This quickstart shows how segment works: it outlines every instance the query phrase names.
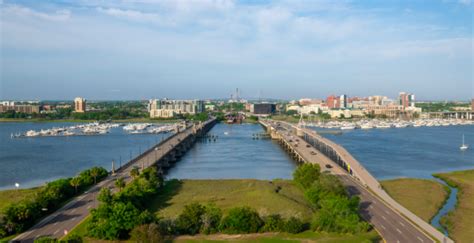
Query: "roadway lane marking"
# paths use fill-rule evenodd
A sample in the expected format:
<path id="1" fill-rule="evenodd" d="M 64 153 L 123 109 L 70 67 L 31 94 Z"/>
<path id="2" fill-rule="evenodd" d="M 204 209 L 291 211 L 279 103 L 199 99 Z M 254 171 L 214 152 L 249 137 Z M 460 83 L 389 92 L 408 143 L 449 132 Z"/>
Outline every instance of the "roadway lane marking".
<path id="1" fill-rule="evenodd" d="M 373 206 L 371 205 L 368 207 L 371 209 L 373 209 Z"/>
<path id="2" fill-rule="evenodd" d="M 424 242 L 422 238 L 421 240 L 421 238 L 417 236 L 418 237 L 416 238 L 422 242 Z"/>
<path id="3" fill-rule="evenodd" d="M 379 225 L 385 230 L 386 229 L 384 225 Z"/>
<path id="4" fill-rule="evenodd" d="M 404 227 L 406 226 L 401 222 L 399 222 L 400 225 Z"/>
<path id="5" fill-rule="evenodd" d="M 91 207 L 91 205 L 87 206 L 87 209 L 90 209 Z"/>
<path id="6" fill-rule="evenodd" d="M 56 222 L 52 225 L 55 226 L 59 223 L 57 222 Z"/>
<path id="7" fill-rule="evenodd" d="M 59 229 L 57 230 L 52 234 L 55 235 L 59 232 Z"/>
<path id="8" fill-rule="evenodd" d="M 381 216 L 385 221 L 386 219 L 386 217 L 382 215 Z"/>
<path id="9" fill-rule="evenodd" d="M 397 227 L 396 229 L 399 234 L 403 234 L 402 233 Z"/>
<path id="10" fill-rule="evenodd" d="M 390 212 L 387 210 L 385 210 L 386 214 L 390 215 Z"/>

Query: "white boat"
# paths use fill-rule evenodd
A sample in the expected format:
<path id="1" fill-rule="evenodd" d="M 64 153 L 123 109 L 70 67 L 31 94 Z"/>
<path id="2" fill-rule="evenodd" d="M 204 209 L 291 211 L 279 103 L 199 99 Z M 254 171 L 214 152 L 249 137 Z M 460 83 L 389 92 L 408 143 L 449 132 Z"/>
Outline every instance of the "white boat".
<path id="1" fill-rule="evenodd" d="M 361 125 L 361 129 L 372 129 L 373 127 L 373 125 L 367 124 L 363 124 L 365 125 Z"/>
<path id="2" fill-rule="evenodd" d="M 34 137 L 39 135 L 39 132 L 37 132 L 33 130 L 30 130 L 26 132 L 25 135 L 25 136 L 30 137 Z"/>
<path id="3" fill-rule="evenodd" d="M 342 130 L 352 130 L 356 128 L 355 126 L 343 126 L 339 128 Z"/>
<path id="4" fill-rule="evenodd" d="M 464 137 L 464 133 L 462 138 L 464 139 L 462 139 L 463 141 L 461 146 L 460 149 L 461 150 L 463 151 L 468 149 L 469 146 L 466 144 L 465 145 Z"/>

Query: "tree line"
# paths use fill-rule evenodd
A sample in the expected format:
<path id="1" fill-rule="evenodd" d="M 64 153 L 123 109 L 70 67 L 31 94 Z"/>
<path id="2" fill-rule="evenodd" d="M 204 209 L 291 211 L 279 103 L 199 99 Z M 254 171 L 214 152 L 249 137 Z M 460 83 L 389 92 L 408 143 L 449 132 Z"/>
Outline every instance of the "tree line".
<path id="1" fill-rule="evenodd" d="M 39 219 L 53 212 L 59 208 L 68 200 L 82 192 L 92 185 L 106 177 L 108 173 L 103 167 L 94 167 L 92 168 L 81 172 L 75 177 L 55 180 L 46 184 L 32 199 L 25 199 L 17 203 L 7 206 L 2 213 L 0 220 L 0 238 L 22 232 L 33 226 Z"/>

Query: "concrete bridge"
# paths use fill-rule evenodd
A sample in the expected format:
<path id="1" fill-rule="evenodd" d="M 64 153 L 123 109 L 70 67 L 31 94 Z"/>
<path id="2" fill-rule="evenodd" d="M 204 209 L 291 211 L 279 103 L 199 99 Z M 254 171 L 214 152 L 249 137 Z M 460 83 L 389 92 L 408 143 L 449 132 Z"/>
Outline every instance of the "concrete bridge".
<path id="1" fill-rule="evenodd" d="M 323 172 L 327 171 L 338 176 L 346 187 L 349 193 L 353 195 L 358 195 L 361 199 L 361 216 L 373 225 L 386 242 L 454 242 L 432 226 L 399 204 L 385 192 L 378 181 L 346 150 L 341 146 L 319 135 L 315 131 L 284 122 L 280 122 L 269 120 L 260 120 L 260 124 L 264 127 L 273 139 L 277 140 L 288 153 L 298 162 L 319 164 Z"/>
<path id="2" fill-rule="evenodd" d="M 119 178 L 123 178 L 127 184 L 133 179 L 130 175 L 130 171 L 135 167 L 142 169 L 152 166 L 156 166 L 163 172 L 173 163 L 174 163 L 193 145 L 197 138 L 206 134 L 217 122 L 215 117 L 205 122 L 189 124 L 185 123 L 178 125 L 174 134 L 170 136 L 131 160 L 116 170 L 112 167 L 111 174 L 105 179 L 82 194 L 76 197 L 64 206 L 39 222 L 27 231 L 14 238 L 11 242 L 34 242 L 35 239 L 41 236 L 47 236 L 59 239 L 64 236 L 85 219 L 89 214 L 90 209 L 97 208 L 99 204 L 97 200 L 97 196 L 101 188 L 109 188 L 116 191 L 115 180 Z"/>

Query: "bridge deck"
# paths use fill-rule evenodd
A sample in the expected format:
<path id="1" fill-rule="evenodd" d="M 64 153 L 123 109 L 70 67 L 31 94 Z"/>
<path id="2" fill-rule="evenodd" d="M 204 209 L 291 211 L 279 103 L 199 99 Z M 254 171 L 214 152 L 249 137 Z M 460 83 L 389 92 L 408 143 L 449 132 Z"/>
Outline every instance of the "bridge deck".
<path id="1" fill-rule="evenodd" d="M 372 224 L 387 242 L 435 242 L 424 231 L 428 232 L 435 237 L 441 242 L 453 242 L 443 235 L 433 227 L 413 214 L 393 200 L 380 186 L 377 180 L 357 161 L 342 147 L 323 137 L 311 130 L 304 130 L 305 137 L 308 141 L 295 135 L 295 131 L 296 127 L 287 123 L 268 121 L 260 121 L 266 127 L 270 126 L 272 130 L 282 142 L 296 152 L 305 162 L 319 164 L 323 171 L 328 171 L 340 177 L 342 182 L 347 187 L 350 194 L 357 195 L 361 198 L 361 214 L 366 220 Z M 307 139 L 307 135 L 316 139 L 337 150 L 339 160 L 343 160 L 350 165 L 344 168 L 315 148 L 311 139 Z M 406 218 L 407 214 L 411 214 L 409 220 Z M 332 168 L 325 168 L 329 164 Z M 349 167 L 352 174 L 347 171 Z M 310 151 L 316 152 L 316 155 Z M 418 219 L 423 222 L 416 221 Z"/>
<path id="2" fill-rule="evenodd" d="M 73 228 L 85 219 L 89 214 L 90 209 L 97 208 L 99 203 L 97 200 L 97 196 L 101 188 L 107 187 L 113 190 L 117 190 L 115 187 L 115 180 L 122 177 L 127 183 L 131 181 L 130 172 L 135 165 L 140 168 L 152 166 L 157 161 L 161 160 L 179 144 L 194 134 L 193 127 L 189 127 L 183 131 L 173 135 L 167 139 L 161 142 L 129 162 L 115 173 L 115 175 L 111 175 L 79 196 L 75 198 L 64 206 L 49 216 L 45 218 L 27 231 L 19 235 L 12 240 L 15 242 L 34 242 L 35 239 L 41 236 L 47 236 L 59 239 L 64 236 L 66 232 L 70 232 Z M 207 129 L 207 125 L 214 122 L 214 119 L 203 124 L 202 129 Z"/>

